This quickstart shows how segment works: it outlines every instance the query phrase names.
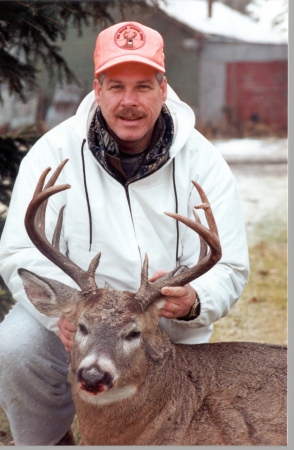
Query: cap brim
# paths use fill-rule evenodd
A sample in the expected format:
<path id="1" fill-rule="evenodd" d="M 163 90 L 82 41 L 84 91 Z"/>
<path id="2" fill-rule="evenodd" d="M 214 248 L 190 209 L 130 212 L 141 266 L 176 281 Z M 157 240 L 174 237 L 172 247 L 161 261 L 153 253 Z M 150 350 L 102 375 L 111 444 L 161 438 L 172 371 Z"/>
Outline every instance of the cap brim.
<path id="1" fill-rule="evenodd" d="M 129 62 L 138 62 L 152 67 L 164 74 L 165 72 L 165 68 L 153 62 L 146 58 L 138 56 L 139 55 L 124 55 L 124 56 L 113 59 L 107 63 L 106 63 L 98 69 L 95 71 L 95 75 L 98 75 L 111 67 L 124 63 Z"/>

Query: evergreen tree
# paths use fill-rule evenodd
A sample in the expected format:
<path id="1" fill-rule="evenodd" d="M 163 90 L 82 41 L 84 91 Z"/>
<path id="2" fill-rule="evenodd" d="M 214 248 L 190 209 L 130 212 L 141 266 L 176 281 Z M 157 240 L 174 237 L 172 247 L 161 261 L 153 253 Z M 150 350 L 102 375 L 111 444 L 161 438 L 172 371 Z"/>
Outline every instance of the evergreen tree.
<path id="1" fill-rule="evenodd" d="M 67 31 L 69 24 L 73 25 L 81 36 L 83 27 L 91 24 L 104 26 L 113 23 L 112 10 L 120 10 L 122 17 L 125 5 L 145 7 L 147 2 L 140 0 L 107 0 L 85 1 L 60 1 L 13 0 L 0 2 L 0 96 L 1 94 L 1 85 L 7 84 L 11 93 L 15 93 L 25 102 L 28 89 L 37 87 L 37 63 L 41 60 L 51 77 L 56 76 L 59 81 L 66 80 L 67 82 L 76 81 L 74 73 L 69 68 L 66 62 L 60 54 L 59 49 L 55 44 L 58 39 L 66 39 Z M 149 4 L 156 4 L 155 0 Z"/>
<path id="2" fill-rule="evenodd" d="M 110 26 L 114 21 L 112 14 L 114 11 L 119 12 L 122 20 L 124 19 L 124 10 L 126 6 L 142 10 L 148 7 L 157 5 L 157 0 L 107 0 L 85 1 L 60 1 L 12 0 L 10 1 L 0 1 L 0 101 L 2 101 L 1 90 L 4 86 L 9 90 L 10 94 L 15 94 L 22 102 L 26 102 L 31 92 L 37 87 L 38 63 L 42 62 L 51 78 L 55 78 L 60 82 L 64 81 L 69 82 L 77 81 L 75 76 L 60 53 L 60 49 L 56 44 L 58 39 L 66 39 L 68 27 L 73 25 L 80 36 L 84 27 L 91 25 Z M 0 236 L 1 234 L 5 217 L 5 211 L 8 207 L 13 186 L 21 160 L 29 149 L 42 134 L 35 126 L 18 135 L 0 136 Z M 13 303 L 13 301 L 0 276 L 0 322 Z"/>
<path id="3" fill-rule="evenodd" d="M 0 102 L 1 100 L 1 88 L 8 87 L 10 94 L 15 94 L 22 102 L 26 102 L 32 92 L 38 85 L 38 63 L 42 62 L 50 78 L 56 79 L 60 82 L 65 81 L 69 83 L 77 80 L 75 75 L 70 69 L 62 56 L 56 43 L 58 39 L 66 39 L 68 27 L 73 25 L 80 36 L 84 27 L 91 25 L 110 26 L 114 21 L 112 13 L 119 10 L 122 20 L 125 6 L 143 9 L 146 8 L 146 1 L 140 0 L 55 1 L 18 0 L 0 1 Z M 34 128 L 24 134 L 2 137 L 0 141 L 0 202 L 8 206 L 11 192 L 20 161 L 31 146 L 40 136 L 40 132 Z M 156 6 L 158 0 L 152 0 L 147 3 L 152 6 Z"/>

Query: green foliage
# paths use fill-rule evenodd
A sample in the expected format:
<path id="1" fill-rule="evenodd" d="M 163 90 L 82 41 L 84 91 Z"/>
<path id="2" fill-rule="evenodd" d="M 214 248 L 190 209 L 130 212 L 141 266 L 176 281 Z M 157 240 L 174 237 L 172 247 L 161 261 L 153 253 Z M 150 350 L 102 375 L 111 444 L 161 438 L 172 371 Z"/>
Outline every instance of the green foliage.
<path id="1" fill-rule="evenodd" d="M 16 178 L 21 161 L 31 147 L 42 135 L 42 131 L 36 126 L 31 126 L 13 134 L 2 137 L 0 135 L 0 202 L 8 207 L 15 179 Z M 0 236 L 2 231 L 1 218 L 0 219 Z"/>
<path id="2" fill-rule="evenodd" d="M 94 23 L 99 23 L 103 25 L 108 22 L 112 24 L 113 20 L 107 9 L 114 2 L 106 1 L 87 2 L 59 1 L 1 1 L 0 24 L 0 83 L 8 85 L 10 93 L 16 93 L 24 102 L 27 97 L 26 91 L 35 88 L 37 84 L 37 62 L 42 61 L 51 77 L 56 76 L 60 82 L 64 79 L 68 82 L 77 81 L 75 76 L 59 53 L 60 48 L 54 44 L 59 39 L 65 39 L 68 27 L 71 22 L 81 35 L 83 26 L 88 25 L 90 20 Z"/>
<path id="3" fill-rule="evenodd" d="M 65 41 L 69 27 L 74 27 L 80 36 L 84 27 L 91 25 L 110 26 L 114 21 L 112 12 L 117 11 L 122 19 L 125 7 L 138 7 L 142 9 L 146 8 L 146 1 L 140 0 L 129 0 L 61 1 L 11 0 L 0 2 L 0 101 L 2 100 L 1 89 L 5 85 L 11 94 L 15 94 L 22 102 L 26 102 L 31 92 L 38 87 L 38 71 L 39 63 L 43 64 L 50 78 L 61 83 L 62 81 L 79 83 L 75 74 L 69 67 L 67 63 L 61 55 L 60 49 L 55 43 L 61 39 Z M 25 153 L 41 135 L 38 130 L 29 129 L 27 133 L 23 132 L 9 136 L 0 137 L 0 202 L 8 206 L 15 178 L 17 174 L 19 165 Z M 150 4 L 155 6 L 158 0 L 153 0 Z"/>
<path id="4" fill-rule="evenodd" d="M 58 81 L 77 82 L 75 74 L 71 71 L 66 62 L 60 54 L 60 48 L 55 44 L 58 39 L 66 39 L 67 31 L 71 24 L 81 36 L 83 27 L 91 24 L 103 26 L 109 25 L 114 22 L 111 9 L 117 7 L 122 17 L 125 6 L 146 6 L 146 2 L 141 0 L 131 0 L 125 1 L 121 0 L 71 1 L 43 1 L 29 0 L 18 1 L 13 0 L 9 1 L 1 1 L 0 12 L 0 96 L 1 94 L 1 84 L 5 83 L 9 88 L 10 93 L 16 93 L 23 102 L 27 97 L 27 91 L 37 87 L 37 63 L 41 60 L 51 77 L 56 76 Z M 153 0 L 152 4 L 157 3 Z"/>

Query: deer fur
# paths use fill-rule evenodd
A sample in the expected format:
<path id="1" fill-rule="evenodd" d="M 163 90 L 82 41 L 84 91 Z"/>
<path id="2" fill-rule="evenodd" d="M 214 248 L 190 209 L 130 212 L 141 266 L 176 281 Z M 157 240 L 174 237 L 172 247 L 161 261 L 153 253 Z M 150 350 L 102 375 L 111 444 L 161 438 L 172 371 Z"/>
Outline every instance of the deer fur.
<path id="1" fill-rule="evenodd" d="M 72 391 L 82 438 L 84 445 L 287 445 L 286 399 L 287 395 L 286 370 L 287 366 L 286 347 L 253 343 L 231 342 L 226 343 L 191 345 L 173 344 L 159 325 L 158 299 L 144 309 L 136 299 L 134 293 L 104 289 L 85 295 L 58 282 L 41 277 L 22 269 L 20 273 L 28 296 L 39 311 L 53 317 L 62 315 L 79 326 L 74 338 L 74 347 L 70 355 Z M 84 367 L 104 377 L 98 383 L 100 392 L 92 392 L 82 389 L 77 375 Z"/>
<path id="2" fill-rule="evenodd" d="M 82 438 L 85 445 L 287 445 L 287 366 L 286 347 L 253 343 L 232 342 L 228 343 L 193 345 L 172 344 L 166 333 L 160 328 L 158 309 L 162 300 L 160 289 L 165 286 L 182 286 L 205 273 L 221 259 L 221 249 L 216 224 L 206 195 L 198 184 L 193 182 L 203 202 L 198 208 L 204 209 L 209 228 L 204 227 L 194 211 L 195 222 L 176 214 L 167 214 L 185 224 L 199 234 L 201 243 L 199 259 L 195 267 L 172 271 L 154 283 L 148 282 L 148 260 L 146 256 L 141 275 L 141 286 L 137 293 L 97 288 L 95 281 L 95 272 L 99 264 L 100 254 L 96 255 L 85 272 L 59 251 L 59 241 L 62 222 L 62 212 L 59 217 L 51 245 L 45 235 L 45 213 L 48 197 L 71 186 L 53 186 L 66 161 L 59 165 L 43 190 L 46 175 L 50 169 L 46 169 L 41 176 L 26 215 L 25 226 L 32 241 L 43 254 L 75 280 L 82 291 L 71 288 L 57 281 L 43 277 L 23 269 L 19 270 L 27 296 L 40 312 L 51 317 L 64 316 L 78 327 L 74 337 L 74 345 L 70 355 L 70 375 L 73 395 Z"/>

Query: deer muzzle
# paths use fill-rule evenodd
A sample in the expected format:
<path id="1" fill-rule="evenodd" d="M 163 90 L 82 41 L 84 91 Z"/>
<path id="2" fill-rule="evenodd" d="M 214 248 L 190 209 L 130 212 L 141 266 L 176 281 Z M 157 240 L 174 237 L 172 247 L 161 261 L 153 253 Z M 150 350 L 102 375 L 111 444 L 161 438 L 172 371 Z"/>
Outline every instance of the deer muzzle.
<path id="1" fill-rule="evenodd" d="M 113 380 L 111 374 L 108 372 L 101 371 L 97 366 L 92 366 L 88 368 L 81 368 L 78 370 L 77 377 L 80 389 L 92 394 L 96 395 L 99 393 L 106 391 L 113 386 Z"/>

